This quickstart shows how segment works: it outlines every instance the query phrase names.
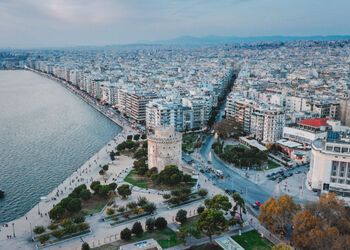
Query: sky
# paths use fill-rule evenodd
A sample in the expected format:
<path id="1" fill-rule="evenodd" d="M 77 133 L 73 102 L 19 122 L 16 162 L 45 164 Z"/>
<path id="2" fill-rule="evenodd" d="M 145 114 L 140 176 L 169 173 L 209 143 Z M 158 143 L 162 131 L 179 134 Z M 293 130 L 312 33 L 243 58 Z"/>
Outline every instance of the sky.
<path id="1" fill-rule="evenodd" d="M 61 46 L 123 44 L 147 41 L 151 41 L 172 39 L 181 36 L 195 36 L 199 37 L 209 35 L 232 36 L 244 36 L 293 35 L 301 36 L 310 35 L 350 35 L 350 0 L 0 0 L 0 47 L 38 47 Z"/>

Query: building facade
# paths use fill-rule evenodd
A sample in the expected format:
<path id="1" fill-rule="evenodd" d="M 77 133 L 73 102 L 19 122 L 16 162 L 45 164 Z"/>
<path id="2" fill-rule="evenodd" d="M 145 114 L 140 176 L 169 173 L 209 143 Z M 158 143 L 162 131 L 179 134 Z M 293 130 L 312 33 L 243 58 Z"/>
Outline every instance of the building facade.
<path id="1" fill-rule="evenodd" d="M 347 134 L 336 132 L 329 132 L 326 140 L 317 139 L 312 144 L 310 167 L 307 177 L 308 179 L 308 183 L 312 189 L 321 192 L 336 192 L 338 195 L 350 197 L 350 136 Z"/>

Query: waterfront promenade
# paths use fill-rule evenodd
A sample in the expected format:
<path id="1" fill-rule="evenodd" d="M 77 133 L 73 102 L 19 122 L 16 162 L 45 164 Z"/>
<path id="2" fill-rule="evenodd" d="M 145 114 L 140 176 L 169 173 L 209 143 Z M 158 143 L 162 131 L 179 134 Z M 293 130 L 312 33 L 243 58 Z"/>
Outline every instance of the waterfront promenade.
<path id="1" fill-rule="evenodd" d="M 72 92 L 81 97 L 84 101 L 107 117 L 121 127 L 122 131 L 109 142 L 86 162 L 75 171 L 64 181 L 60 184 L 46 196 L 41 198 L 35 206 L 23 216 L 12 221 L 0 225 L 0 249 L 34 249 L 34 243 L 31 242 L 32 230 L 36 225 L 44 225 L 46 226 L 50 224 L 48 213 L 52 207 L 69 194 L 75 187 L 81 184 L 90 185 L 91 181 L 98 180 L 104 181 L 99 174 L 100 167 L 111 162 L 109 153 L 121 142 L 126 140 L 127 135 L 139 133 L 140 132 L 132 128 L 127 120 L 108 108 L 98 104 L 98 102 L 81 91 L 59 80 L 40 73 L 36 72 L 43 76 L 59 82 Z M 121 157 L 118 165 L 130 167 L 132 166 L 132 160 Z M 120 171 L 116 171 L 106 182 L 110 182 L 116 175 Z"/>

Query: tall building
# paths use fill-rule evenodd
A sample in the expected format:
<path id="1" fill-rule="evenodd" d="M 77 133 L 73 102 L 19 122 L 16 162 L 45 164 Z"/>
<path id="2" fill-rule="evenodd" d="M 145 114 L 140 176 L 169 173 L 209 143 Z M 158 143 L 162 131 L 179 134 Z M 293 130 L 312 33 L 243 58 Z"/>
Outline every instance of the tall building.
<path id="1" fill-rule="evenodd" d="M 340 99 L 339 112 L 339 117 L 342 124 L 346 126 L 350 126 L 350 99 L 348 94 L 344 94 L 344 96 Z"/>
<path id="2" fill-rule="evenodd" d="M 168 126 L 166 127 L 164 126 L 154 128 L 154 134 L 148 135 L 148 164 L 149 168 L 157 167 L 158 172 L 163 170 L 167 165 L 175 165 L 181 168 L 182 144 L 182 133 L 176 132 L 174 127 Z"/>
<path id="3" fill-rule="evenodd" d="M 265 143 L 273 143 L 282 138 L 283 130 L 284 125 L 285 127 L 285 115 L 283 111 L 279 110 L 256 109 L 251 115 L 251 127 L 250 132 L 256 139 Z"/>
<path id="4" fill-rule="evenodd" d="M 118 89 L 118 108 L 120 112 L 131 118 L 137 122 L 141 123 L 146 121 L 146 107 L 149 102 L 154 99 L 158 97 L 157 94 L 151 91 L 137 90 L 122 89 Z"/>
<path id="5" fill-rule="evenodd" d="M 310 169 L 307 176 L 308 182 L 312 189 L 322 192 L 334 192 L 340 195 L 350 197 L 350 136 L 349 132 L 345 133 L 337 132 L 328 132 L 327 138 L 323 140 L 321 139 L 315 140 L 312 144 L 311 158 L 310 165 Z"/>

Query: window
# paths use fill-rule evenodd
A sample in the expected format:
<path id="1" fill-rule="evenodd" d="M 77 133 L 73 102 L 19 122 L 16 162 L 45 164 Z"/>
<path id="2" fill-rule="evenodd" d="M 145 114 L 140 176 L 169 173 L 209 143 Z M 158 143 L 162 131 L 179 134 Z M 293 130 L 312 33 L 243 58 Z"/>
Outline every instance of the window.
<path id="1" fill-rule="evenodd" d="M 349 149 L 350 148 L 342 148 L 342 153 L 348 153 Z"/>
<path id="2" fill-rule="evenodd" d="M 342 179 L 338 179 L 338 183 L 343 184 L 344 182 L 344 180 Z"/>
<path id="3" fill-rule="evenodd" d="M 327 146 L 326 149 L 328 151 L 332 151 L 333 147 L 329 146 Z"/>
<path id="4" fill-rule="evenodd" d="M 331 178 L 330 182 L 335 183 L 336 183 L 336 178 Z"/>
<path id="5" fill-rule="evenodd" d="M 332 161 L 332 165 L 333 167 L 337 167 L 339 163 L 338 161 Z"/>
<path id="6" fill-rule="evenodd" d="M 334 147 L 334 152 L 340 152 L 340 147 Z"/>

